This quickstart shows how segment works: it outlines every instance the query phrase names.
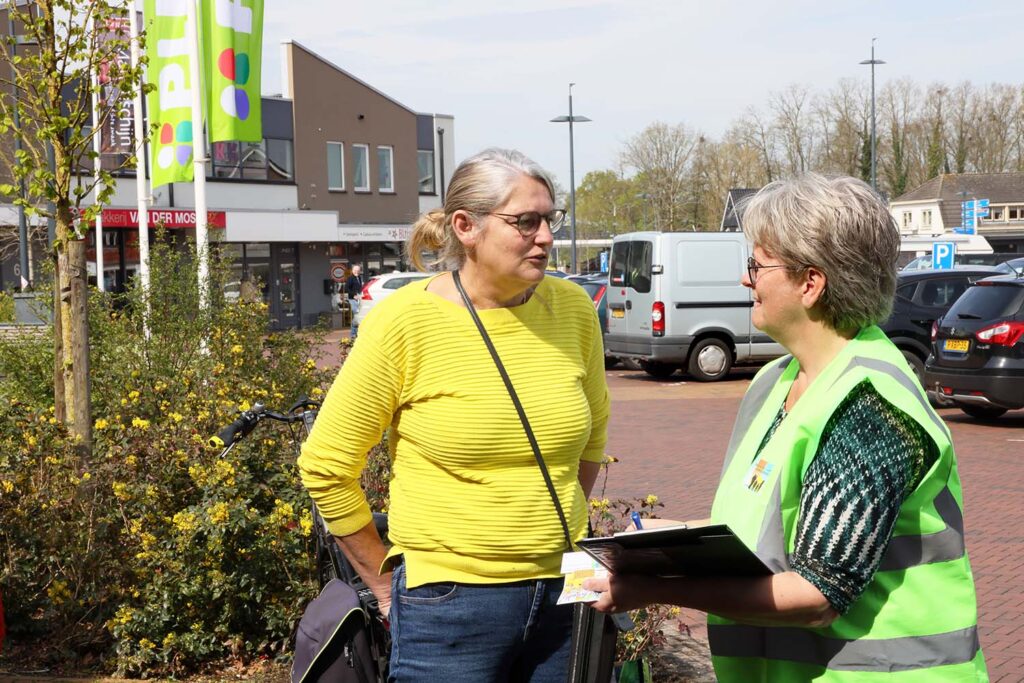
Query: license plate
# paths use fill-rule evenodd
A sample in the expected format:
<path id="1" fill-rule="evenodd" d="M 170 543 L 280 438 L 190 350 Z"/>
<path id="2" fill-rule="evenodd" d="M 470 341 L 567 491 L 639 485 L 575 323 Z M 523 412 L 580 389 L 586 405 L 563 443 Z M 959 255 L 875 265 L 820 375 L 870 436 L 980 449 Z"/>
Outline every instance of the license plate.
<path id="1" fill-rule="evenodd" d="M 611 314 L 613 318 L 624 318 L 625 314 L 625 309 L 611 309 Z"/>
<path id="2" fill-rule="evenodd" d="M 946 339 L 944 343 L 944 350 L 949 351 L 965 353 L 969 351 L 969 340 Z"/>

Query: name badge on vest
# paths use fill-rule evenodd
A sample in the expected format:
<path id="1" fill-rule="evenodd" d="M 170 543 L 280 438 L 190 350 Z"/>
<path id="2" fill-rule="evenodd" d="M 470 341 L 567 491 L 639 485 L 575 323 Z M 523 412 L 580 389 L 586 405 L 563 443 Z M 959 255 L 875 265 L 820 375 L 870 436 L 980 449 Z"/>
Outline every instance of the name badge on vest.
<path id="1" fill-rule="evenodd" d="M 743 480 L 745 488 L 750 491 L 756 493 L 760 492 L 771 475 L 776 466 L 763 458 L 758 458 L 751 466 Z"/>

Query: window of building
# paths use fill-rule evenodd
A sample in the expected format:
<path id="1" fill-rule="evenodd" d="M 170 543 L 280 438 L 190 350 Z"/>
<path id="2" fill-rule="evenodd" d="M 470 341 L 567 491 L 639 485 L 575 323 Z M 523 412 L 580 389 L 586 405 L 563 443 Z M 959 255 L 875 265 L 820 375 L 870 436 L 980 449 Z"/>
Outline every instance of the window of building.
<path id="1" fill-rule="evenodd" d="M 1008 220 L 1012 221 L 1019 220 L 1024 220 L 1024 206 L 1010 206 L 1007 210 L 1007 216 Z"/>
<path id="2" fill-rule="evenodd" d="M 990 215 L 988 220 L 993 221 L 1000 221 L 1004 220 L 1004 211 L 1003 207 L 994 207 L 990 209 Z"/>
<path id="3" fill-rule="evenodd" d="M 360 192 L 370 192 L 369 173 L 369 149 L 367 144 L 352 144 L 353 160 L 353 186 L 355 191 Z"/>
<path id="4" fill-rule="evenodd" d="M 293 157 L 293 144 L 292 140 L 276 139 L 266 139 L 266 151 L 269 180 L 290 181 L 294 180 Z"/>
<path id="5" fill-rule="evenodd" d="M 922 226 L 929 229 L 932 225 L 932 210 L 922 210 Z"/>
<path id="6" fill-rule="evenodd" d="M 395 192 L 393 172 L 393 147 L 389 146 L 377 146 L 378 166 L 378 191 L 390 193 Z"/>
<path id="7" fill-rule="evenodd" d="M 417 155 L 418 166 L 419 188 L 419 194 L 432 195 L 436 194 L 434 175 L 434 152 L 430 150 L 418 150 Z"/>
<path id="8" fill-rule="evenodd" d="M 211 178 L 245 180 L 269 180 L 281 182 L 289 182 L 293 180 L 293 149 L 291 140 L 277 139 L 266 139 L 256 142 L 221 141 L 212 143 L 211 161 L 206 173 Z"/>
<path id="9" fill-rule="evenodd" d="M 344 163 L 344 144 L 339 142 L 327 142 L 328 191 L 345 191 Z"/>
<path id="10" fill-rule="evenodd" d="M 912 212 L 908 211 L 904 211 L 902 214 L 902 227 L 906 228 L 911 226 L 912 221 Z"/>

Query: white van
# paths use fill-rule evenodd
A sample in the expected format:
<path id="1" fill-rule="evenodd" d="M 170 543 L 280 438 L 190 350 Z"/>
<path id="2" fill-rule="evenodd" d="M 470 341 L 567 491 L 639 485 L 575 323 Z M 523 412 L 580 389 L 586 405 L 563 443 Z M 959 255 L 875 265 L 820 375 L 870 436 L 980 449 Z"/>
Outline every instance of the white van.
<path id="1" fill-rule="evenodd" d="M 745 236 L 738 232 L 696 233 L 634 232 L 617 236 L 613 239 L 607 298 L 608 306 L 608 329 L 605 339 L 607 355 L 638 360 L 645 371 L 652 376 L 666 377 L 681 368 L 698 381 L 714 381 L 723 378 L 735 363 L 764 362 L 785 354 L 784 348 L 751 324 L 753 302 L 750 290 L 741 284 L 749 249 Z"/>

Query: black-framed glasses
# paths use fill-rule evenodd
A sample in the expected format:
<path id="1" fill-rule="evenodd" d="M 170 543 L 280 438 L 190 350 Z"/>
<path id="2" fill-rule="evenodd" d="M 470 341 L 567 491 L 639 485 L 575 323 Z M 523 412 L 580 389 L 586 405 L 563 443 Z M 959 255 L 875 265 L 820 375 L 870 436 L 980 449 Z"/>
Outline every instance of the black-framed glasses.
<path id="1" fill-rule="evenodd" d="M 752 285 L 756 284 L 758 271 L 764 269 L 769 269 L 782 268 L 792 270 L 800 270 L 803 266 L 795 266 L 787 264 L 768 265 L 764 265 L 757 262 L 754 258 L 751 256 L 747 258 L 747 269 L 748 277 Z"/>
<path id="2" fill-rule="evenodd" d="M 500 218 L 512 227 L 516 228 L 523 237 L 533 236 L 540 228 L 542 221 L 547 221 L 552 234 L 557 233 L 563 224 L 567 212 L 562 209 L 555 209 L 545 214 L 533 211 L 516 214 L 510 214 L 491 212 L 489 214 Z"/>

